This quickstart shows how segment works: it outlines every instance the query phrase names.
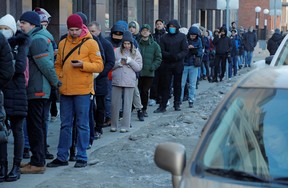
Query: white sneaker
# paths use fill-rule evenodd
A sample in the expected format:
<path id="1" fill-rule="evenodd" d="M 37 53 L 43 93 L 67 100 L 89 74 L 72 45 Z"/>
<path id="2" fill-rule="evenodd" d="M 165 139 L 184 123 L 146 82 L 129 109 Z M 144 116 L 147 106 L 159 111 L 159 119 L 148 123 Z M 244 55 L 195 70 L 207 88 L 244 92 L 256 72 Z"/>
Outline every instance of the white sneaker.
<path id="1" fill-rule="evenodd" d="M 149 99 L 148 105 L 151 106 L 155 106 L 156 105 L 156 101 L 153 99 Z"/>

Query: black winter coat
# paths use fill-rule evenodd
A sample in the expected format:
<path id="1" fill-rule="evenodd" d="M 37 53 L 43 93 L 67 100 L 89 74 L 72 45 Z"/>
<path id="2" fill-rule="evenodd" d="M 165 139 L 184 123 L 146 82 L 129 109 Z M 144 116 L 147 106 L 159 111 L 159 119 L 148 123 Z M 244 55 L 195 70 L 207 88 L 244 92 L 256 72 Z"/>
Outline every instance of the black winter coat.
<path id="1" fill-rule="evenodd" d="M 15 72 L 13 76 L 12 80 L 10 80 L 7 86 L 3 89 L 4 95 L 4 105 L 6 112 L 7 116 L 22 116 L 26 117 L 27 116 L 27 112 L 28 106 L 26 89 L 24 72 L 26 68 L 27 59 L 27 55 L 26 51 L 29 47 L 30 43 L 30 37 L 26 34 L 20 31 L 17 31 L 15 36 L 14 36 L 8 40 L 13 52 L 15 64 Z"/>
<path id="2" fill-rule="evenodd" d="M 108 74 L 110 70 L 114 67 L 115 61 L 115 55 L 114 50 L 112 45 L 107 39 L 103 38 L 101 34 L 98 37 L 101 44 L 102 44 L 106 58 L 104 62 L 104 68 L 102 72 L 95 78 L 95 85 L 94 83 L 95 89 L 95 94 L 96 96 L 103 95 L 107 95 L 108 91 Z"/>
<path id="3" fill-rule="evenodd" d="M 231 39 L 225 35 L 220 37 L 219 36 L 215 36 L 213 40 L 213 43 L 215 47 L 216 55 L 228 55 L 228 53 L 231 53 L 232 48 L 233 48 Z"/>
<path id="4" fill-rule="evenodd" d="M 166 25 L 168 29 L 170 25 L 172 25 L 176 26 L 176 33 L 172 35 L 169 31 L 160 38 L 160 44 L 162 55 L 162 61 L 165 63 L 183 63 L 184 59 L 188 52 L 188 47 L 187 38 L 185 34 L 179 32 L 180 25 L 179 24 L 177 20 L 172 20 Z"/>
<path id="5" fill-rule="evenodd" d="M 276 52 L 284 37 L 279 33 L 274 33 L 270 39 L 268 40 L 267 45 L 267 50 L 269 51 L 270 55 L 274 55 Z"/>

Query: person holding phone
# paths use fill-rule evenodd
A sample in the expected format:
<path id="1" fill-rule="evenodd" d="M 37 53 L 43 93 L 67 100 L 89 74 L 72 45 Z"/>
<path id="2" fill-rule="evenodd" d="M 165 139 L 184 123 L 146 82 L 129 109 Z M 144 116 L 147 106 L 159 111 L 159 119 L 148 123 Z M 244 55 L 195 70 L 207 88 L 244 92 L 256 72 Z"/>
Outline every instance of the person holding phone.
<path id="1" fill-rule="evenodd" d="M 134 89 L 136 86 L 137 80 L 136 76 L 136 72 L 141 71 L 143 65 L 142 62 L 142 57 L 140 53 L 133 44 L 133 40 L 132 35 L 129 31 L 125 31 L 123 35 L 122 42 L 121 46 L 115 49 L 115 64 L 112 70 L 112 95 L 111 93 L 112 98 L 111 115 L 111 127 L 110 132 L 116 132 L 118 128 L 120 128 L 120 132 L 124 133 L 129 131 L 131 120 L 131 112 L 133 96 Z M 121 121 L 121 126 L 119 123 L 119 111 L 122 106 L 122 100 L 124 100 L 123 111 L 123 118 Z"/>

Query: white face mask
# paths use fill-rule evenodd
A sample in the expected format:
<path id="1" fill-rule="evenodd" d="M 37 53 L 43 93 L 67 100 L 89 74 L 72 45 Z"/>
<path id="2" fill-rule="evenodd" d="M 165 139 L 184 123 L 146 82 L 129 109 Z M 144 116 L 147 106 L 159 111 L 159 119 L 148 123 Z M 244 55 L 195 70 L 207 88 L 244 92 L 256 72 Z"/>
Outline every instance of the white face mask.
<path id="1" fill-rule="evenodd" d="M 13 32 L 10 30 L 0 30 L 0 31 L 5 37 L 7 39 L 11 38 L 13 36 Z"/>

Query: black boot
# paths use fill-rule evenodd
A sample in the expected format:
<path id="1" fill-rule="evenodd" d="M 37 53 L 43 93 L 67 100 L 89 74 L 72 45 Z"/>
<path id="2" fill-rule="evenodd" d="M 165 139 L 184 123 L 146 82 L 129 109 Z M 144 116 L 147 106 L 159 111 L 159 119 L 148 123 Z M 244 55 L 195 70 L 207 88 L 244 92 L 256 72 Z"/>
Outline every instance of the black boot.
<path id="1" fill-rule="evenodd" d="M 137 113 L 139 121 L 144 121 L 144 116 L 142 111 L 140 110 L 138 110 Z"/>
<path id="2" fill-rule="evenodd" d="M 6 161 L 0 161 L 0 182 L 1 182 L 5 181 L 8 171 L 8 162 Z"/>
<path id="3" fill-rule="evenodd" d="M 7 176 L 6 180 L 7 182 L 18 181 L 16 180 L 20 179 L 20 173 L 21 175 L 20 170 L 20 162 L 14 162 L 13 166 L 11 170 Z"/>
<path id="4" fill-rule="evenodd" d="M 69 161 L 76 161 L 76 155 L 75 146 L 72 145 L 70 149 L 70 152 Z"/>

